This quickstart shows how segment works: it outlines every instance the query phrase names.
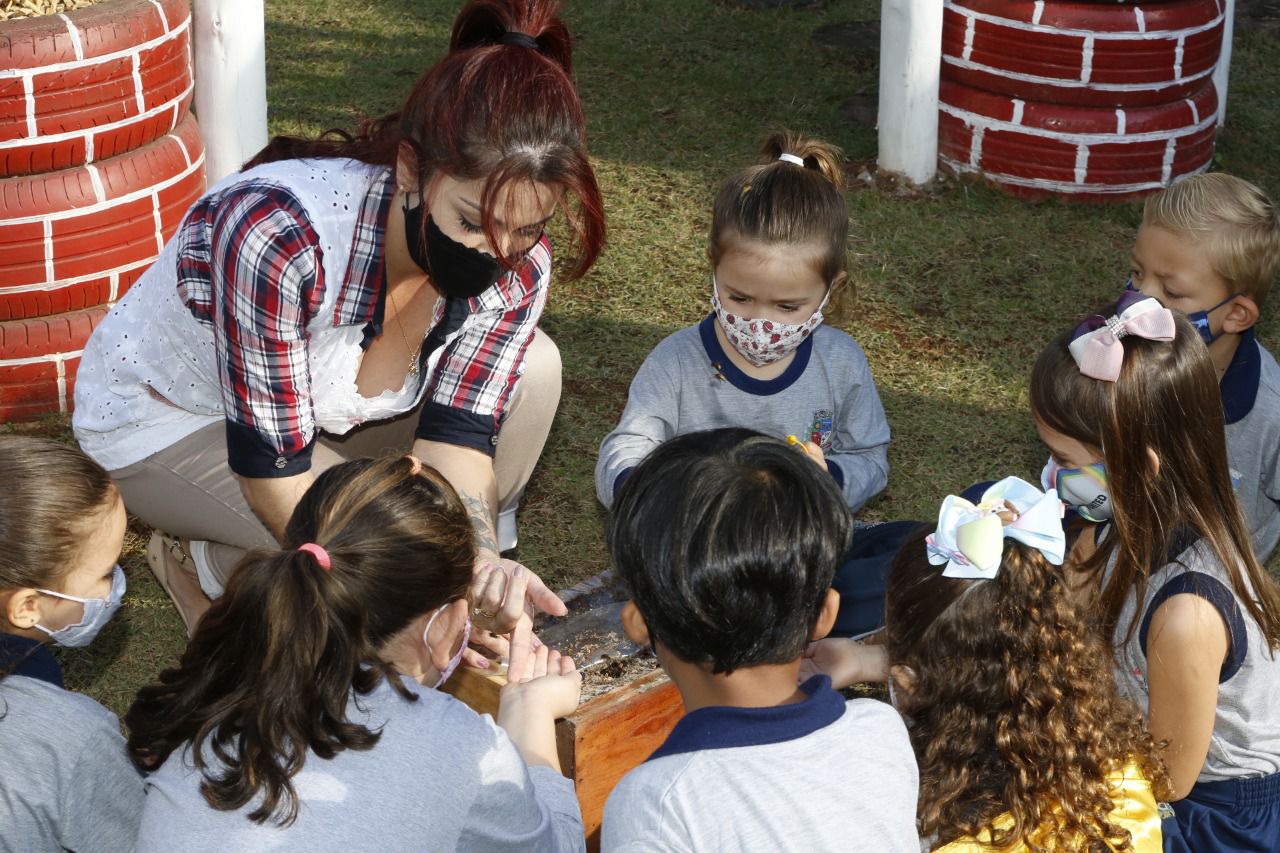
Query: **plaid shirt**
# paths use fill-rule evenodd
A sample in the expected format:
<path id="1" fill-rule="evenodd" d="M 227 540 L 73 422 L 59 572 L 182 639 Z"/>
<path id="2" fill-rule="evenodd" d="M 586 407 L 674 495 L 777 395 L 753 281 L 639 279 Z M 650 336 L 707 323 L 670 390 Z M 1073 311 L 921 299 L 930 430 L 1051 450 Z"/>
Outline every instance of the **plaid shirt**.
<path id="1" fill-rule="evenodd" d="M 175 238 L 179 243 L 177 279 L 178 293 L 196 320 L 212 329 L 226 417 L 230 468 L 244 477 L 288 476 L 309 470 L 311 450 L 317 434 L 308 361 L 309 326 L 318 318 L 326 288 L 322 243 L 299 196 L 278 181 L 251 177 L 202 198 L 188 214 Z M 477 298 L 450 302 L 439 326 L 429 330 L 424 354 L 444 342 L 445 332 L 461 331 L 447 343 L 428 381 L 418 437 L 484 450 L 492 456 L 502 416 L 519 374 L 520 365 L 545 304 L 551 260 L 549 243 L 544 238 L 518 269 Z M 350 256 L 331 318 L 323 318 L 323 326 L 363 325 L 379 335 L 384 295 L 382 249 L 393 188 L 388 174 L 374 181 L 354 215 Z"/>

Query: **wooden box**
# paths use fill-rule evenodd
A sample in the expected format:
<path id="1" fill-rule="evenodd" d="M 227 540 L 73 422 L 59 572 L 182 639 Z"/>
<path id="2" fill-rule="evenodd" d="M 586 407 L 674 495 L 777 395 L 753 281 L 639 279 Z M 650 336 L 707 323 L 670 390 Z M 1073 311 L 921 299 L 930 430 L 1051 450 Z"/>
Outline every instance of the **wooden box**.
<path id="1" fill-rule="evenodd" d="M 574 782 L 583 817 L 588 850 L 598 851 L 604 806 L 611 791 L 624 774 L 641 763 L 661 745 L 684 712 L 678 691 L 660 669 L 646 673 L 633 681 L 619 680 L 618 686 L 584 701 L 573 714 L 557 723 L 558 750 L 563 773 Z M 444 689 L 479 712 L 496 716 L 504 677 L 461 666 Z"/>

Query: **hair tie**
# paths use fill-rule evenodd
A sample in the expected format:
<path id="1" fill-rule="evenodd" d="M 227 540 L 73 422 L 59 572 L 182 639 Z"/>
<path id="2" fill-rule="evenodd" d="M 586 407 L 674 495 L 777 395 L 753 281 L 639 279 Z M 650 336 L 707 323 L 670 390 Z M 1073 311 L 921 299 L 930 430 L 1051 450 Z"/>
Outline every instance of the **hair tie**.
<path id="1" fill-rule="evenodd" d="M 1116 304 L 1116 314 L 1112 316 L 1093 315 L 1087 318 L 1075 329 L 1069 350 L 1081 373 L 1092 378 L 1114 382 L 1120 375 L 1124 354 L 1121 338 L 1132 335 L 1149 340 L 1170 341 L 1174 339 L 1176 327 L 1172 313 L 1153 298 L 1135 292 L 1124 294 Z"/>
<path id="2" fill-rule="evenodd" d="M 805 163 L 803 158 L 793 154 L 784 152 L 779 155 L 778 160 L 794 164 L 803 168 Z"/>
<path id="3" fill-rule="evenodd" d="M 934 565 L 946 564 L 942 576 L 963 579 L 993 579 L 997 576 L 1002 558 L 1005 538 L 1012 538 L 1040 551 L 1051 564 L 1062 565 L 1067 544 L 1062 526 L 1063 505 L 1055 492 L 1045 493 L 1018 477 L 1008 477 L 987 488 L 977 506 L 958 496 L 948 496 L 940 507 L 937 529 L 925 539 L 929 562 Z M 1006 524 L 998 513 L 1007 509 L 1006 502 L 1013 507 L 1017 517 Z"/>
<path id="4" fill-rule="evenodd" d="M 522 32 L 508 31 L 503 34 L 498 40 L 498 44 L 511 45 L 515 45 L 537 50 L 539 46 L 535 38 Z"/>
<path id="5" fill-rule="evenodd" d="M 411 462 L 411 467 L 410 476 L 417 476 L 423 471 L 423 463 L 416 456 L 409 454 L 404 457 Z"/>
<path id="6" fill-rule="evenodd" d="M 331 560 L 327 551 L 321 546 L 315 543 L 308 543 L 299 546 L 297 550 L 301 552 L 306 552 L 312 555 L 320 567 L 327 572 L 331 570 Z"/>

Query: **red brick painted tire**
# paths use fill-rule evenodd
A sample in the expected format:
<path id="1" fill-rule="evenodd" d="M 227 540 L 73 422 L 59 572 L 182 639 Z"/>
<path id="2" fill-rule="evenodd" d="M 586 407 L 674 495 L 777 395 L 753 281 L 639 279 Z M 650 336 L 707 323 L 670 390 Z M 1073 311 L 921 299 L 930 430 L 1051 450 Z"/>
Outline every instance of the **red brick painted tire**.
<path id="1" fill-rule="evenodd" d="M 83 309 L 116 301 L 156 257 L 190 206 L 205 190 L 204 150 L 194 117 L 188 114 L 175 131 L 142 148 L 108 160 L 55 172 L 0 180 L 0 322 L 27 319 Z M 0 361 L 7 356 L 0 347 Z"/>
<path id="2" fill-rule="evenodd" d="M 958 172 L 977 172 L 1015 195 L 1037 198 L 1052 194 L 1085 201 L 1115 201 L 1140 197 L 1169 184 L 1173 179 L 1206 170 L 1212 161 L 1216 133 L 1217 95 L 1211 79 L 1185 99 L 1150 107 L 1124 108 L 1094 108 L 1024 101 L 943 80 L 940 87 L 939 158 Z"/>
<path id="3" fill-rule="evenodd" d="M 83 348 L 90 334 L 109 310 L 106 305 L 52 317 L 0 323 L 0 422 L 27 420 L 46 413 L 69 412 L 73 398 L 75 374 Z"/>
<path id="4" fill-rule="evenodd" d="M 148 144 L 174 129 L 186 113 L 193 93 L 190 12 L 187 0 L 108 0 L 74 12 L 0 23 L 0 178 L 58 170 L 114 157 Z"/>
<path id="5" fill-rule="evenodd" d="M 1064 0 L 945 0 L 941 77 L 969 86 L 1032 101 L 1102 107 L 1146 106 L 1178 100 L 1200 89 L 1211 77 L 1219 56 L 1223 34 L 1225 0 L 1163 0 L 1118 4 L 1071 2 Z"/>

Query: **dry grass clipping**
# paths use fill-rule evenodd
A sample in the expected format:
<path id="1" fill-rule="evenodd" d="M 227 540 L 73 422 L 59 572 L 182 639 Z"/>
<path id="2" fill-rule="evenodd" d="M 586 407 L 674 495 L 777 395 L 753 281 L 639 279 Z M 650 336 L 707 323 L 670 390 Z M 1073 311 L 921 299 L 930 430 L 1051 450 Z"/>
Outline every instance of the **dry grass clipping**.
<path id="1" fill-rule="evenodd" d="M 37 17 L 71 11 L 84 8 L 94 4 L 98 0 L 0 0 L 0 21 Z"/>

